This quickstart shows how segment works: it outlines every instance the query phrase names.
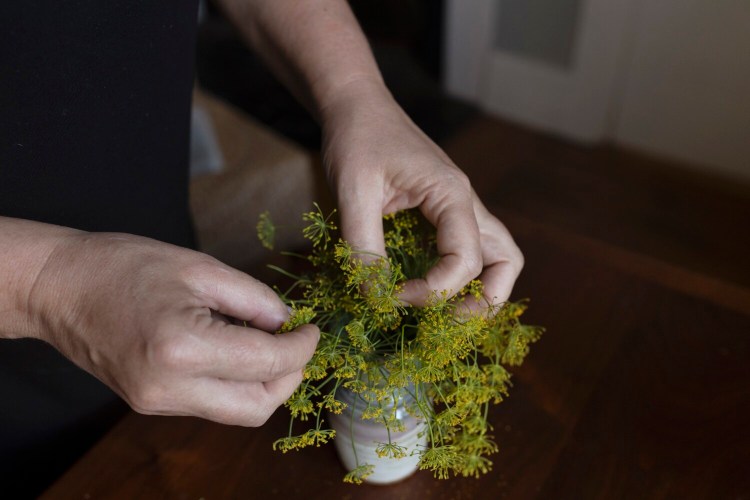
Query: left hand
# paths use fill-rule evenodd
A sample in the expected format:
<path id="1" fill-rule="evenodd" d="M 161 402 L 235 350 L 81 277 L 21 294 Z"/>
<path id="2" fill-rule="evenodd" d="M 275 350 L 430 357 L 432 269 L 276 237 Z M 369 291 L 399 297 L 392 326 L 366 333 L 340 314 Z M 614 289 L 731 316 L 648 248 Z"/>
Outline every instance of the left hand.
<path id="1" fill-rule="evenodd" d="M 485 297 L 491 304 L 499 304 L 509 298 L 513 285 L 523 266 L 523 257 L 505 226 L 486 209 L 474 191 L 467 176 L 415 125 L 395 102 L 385 87 L 367 82 L 353 81 L 340 90 L 321 112 L 324 138 L 323 149 L 324 166 L 340 210 L 342 236 L 354 249 L 385 255 L 382 215 L 416 207 L 437 229 L 437 242 L 440 259 L 424 278 L 406 281 L 401 298 L 408 304 L 424 306 L 433 291 L 448 291 L 452 296 L 471 280 L 478 277 L 483 283 Z"/>

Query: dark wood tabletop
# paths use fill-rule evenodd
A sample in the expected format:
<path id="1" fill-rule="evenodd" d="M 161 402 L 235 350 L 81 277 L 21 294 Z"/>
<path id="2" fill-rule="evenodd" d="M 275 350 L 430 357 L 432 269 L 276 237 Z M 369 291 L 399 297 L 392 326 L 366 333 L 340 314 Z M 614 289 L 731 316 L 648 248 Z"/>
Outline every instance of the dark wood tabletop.
<path id="1" fill-rule="evenodd" d="M 354 486 L 342 483 L 343 471 L 331 446 L 283 454 L 271 450 L 271 443 L 284 433 L 289 419 L 282 408 L 264 427 L 255 429 L 225 426 L 193 418 L 151 417 L 131 413 L 47 491 L 43 498 L 139 498 L 221 499 L 226 498 L 354 498 L 527 499 L 750 498 L 750 294 L 746 289 L 595 240 L 578 236 L 507 213 L 500 213 L 525 253 L 527 265 L 514 291 L 516 298 L 531 297 L 531 308 L 524 317 L 530 323 L 545 325 L 547 331 L 521 368 L 514 369 L 514 383 L 509 400 L 494 408 L 490 415 L 499 449 L 492 472 L 478 480 L 459 478 L 440 481 L 423 471 L 393 486 Z"/>

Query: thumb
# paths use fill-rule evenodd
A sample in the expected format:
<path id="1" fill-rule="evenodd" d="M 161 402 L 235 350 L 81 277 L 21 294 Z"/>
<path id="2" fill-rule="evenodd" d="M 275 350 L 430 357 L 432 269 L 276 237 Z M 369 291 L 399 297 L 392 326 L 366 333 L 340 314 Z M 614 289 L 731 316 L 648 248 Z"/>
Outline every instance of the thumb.
<path id="1" fill-rule="evenodd" d="M 200 306 L 208 307 L 225 315 L 241 320 L 246 321 L 256 328 L 271 332 L 278 330 L 289 317 L 288 308 L 272 289 L 251 276 L 217 262 L 213 268 L 203 269 L 196 274 L 193 285 L 204 303 Z"/>

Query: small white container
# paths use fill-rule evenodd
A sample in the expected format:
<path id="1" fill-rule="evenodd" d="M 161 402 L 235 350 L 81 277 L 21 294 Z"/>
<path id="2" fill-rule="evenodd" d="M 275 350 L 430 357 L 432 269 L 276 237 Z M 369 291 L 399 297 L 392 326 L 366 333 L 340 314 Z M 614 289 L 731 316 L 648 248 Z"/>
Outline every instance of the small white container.
<path id="1" fill-rule="evenodd" d="M 406 412 L 404 397 L 396 401 L 395 415 L 397 420 L 401 422 L 404 431 L 390 430 L 390 442 L 406 448 L 406 456 L 402 458 L 379 457 L 375 451 L 381 443 L 389 443 L 388 430 L 382 421 L 361 418 L 367 403 L 358 395 L 340 387 L 335 398 L 347 404 L 347 408 L 340 414 L 328 413 L 328 420 L 331 426 L 336 432 L 334 442 L 341 462 L 349 472 L 359 465 L 368 464 L 374 465 L 374 472 L 363 481 L 374 484 L 390 484 L 401 480 L 411 475 L 418 469 L 419 452 L 426 450 L 428 440 L 426 422 L 415 417 Z"/>

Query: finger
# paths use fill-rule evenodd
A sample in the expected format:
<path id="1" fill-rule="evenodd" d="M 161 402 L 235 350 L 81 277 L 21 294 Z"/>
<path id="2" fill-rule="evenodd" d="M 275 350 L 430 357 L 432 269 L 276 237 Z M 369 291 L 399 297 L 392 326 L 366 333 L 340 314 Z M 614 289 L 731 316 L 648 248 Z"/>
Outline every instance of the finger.
<path id="1" fill-rule="evenodd" d="M 521 266 L 515 264 L 509 260 L 502 260 L 494 263 L 486 267 L 479 277 L 483 285 L 483 295 L 488 305 L 496 305 L 504 302 L 508 300 L 511 294 L 515 282 L 519 275 L 521 270 Z"/>
<path id="2" fill-rule="evenodd" d="M 406 282 L 400 298 L 410 304 L 418 306 L 425 306 L 433 293 L 447 291 L 449 296 L 455 295 L 467 283 L 478 275 L 482 269 L 482 263 L 479 230 L 470 199 L 464 200 L 456 199 L 451 202 L 443 205 L 437 211 L 423 210 L 424 215 L 437 229 L 437 246 L 440 260 L 427 274 L 424 279 L 417 279 Z"/>
<path id="3" fill-rule="evenodd" d="M 193 284 L 204 303 L 202 305 L 226 315 L 248 322 L 254 327 L 270 332 L 278 330 L 289 317 L 288 308 L 271 288 L 246 274 L 217 262 L 216 265 L 209 266 L 202 268 L 196 273 Z"/>
<path id="4" fill-rule="evenodd" d="M 486 209 L 479 199 L 475 198 L 474 206 L 480 228 L 480 238 L 484 268 L 478 279 L 483 283 L 483 292 L 485 303 L 481 306 L 495 310 L 491 306 L 501 304 L 509 299 L 514 285 L 524 265 L 523 256 L 506 227 Z"/>
<path id="5" fill-rule="evenodd" d="M 382 200 L 369 194 L 344 193 L 339 195 L 341 233 L 342 237 L 354 250 L 384 256 L 386 255 L 383 226 Z M 361 256 L 364 261 L 372 260 L 366 255 Z"/>
<path id="6" fill-rule="evenodd" d="M 302 380 L 302 371 L 300 370 L 271 383 L 249 382 L 241 382 L 210 378 L 200 378 L 192 380 L 180 407 L 172 411 L 159 413 L 190 415 L 199 417 L 223 424 L 257 427 L 264 424 L 277 408 L 289 398 Z"/>
<path id="7" fill-rule="evenodd" d="M 278 380 L 303 369 L 314 353 L 320 335 L 317 327 L 309 324 L 300 326 L 293 331 L 276 335 L 252 328 L 245 328 L 218 322 L 201 337 L 205 354 L 196 373 L 203 376 L 239 381 L 249 381 L 268 382 Z"/>
<path id="8" fill-rule="evenodd" d="M 303 379 L 304 370 L 298 370 L 300 371 L 290 373 L 279 379 L 263 383 L 263 384 L 268 396 L 276 408 L 287 401 L 292 394 L 299 386 Z"/>
<path id="9" fill-rule="evenodd" d="M 509 262 L 499 262 L 486 268 L 478 278 L 483 283 L 483 296 L 481 301 L 477 301 L 473 296 L 465 296 L 459 306 L 459 314 L 461 315 L 479 312 L 485 313 L 489 315 L 494 315 L 499 310 L 497 306 L 501 305 L 509 299 L 513 286 L 518 276 L 518 272 Z"/>

